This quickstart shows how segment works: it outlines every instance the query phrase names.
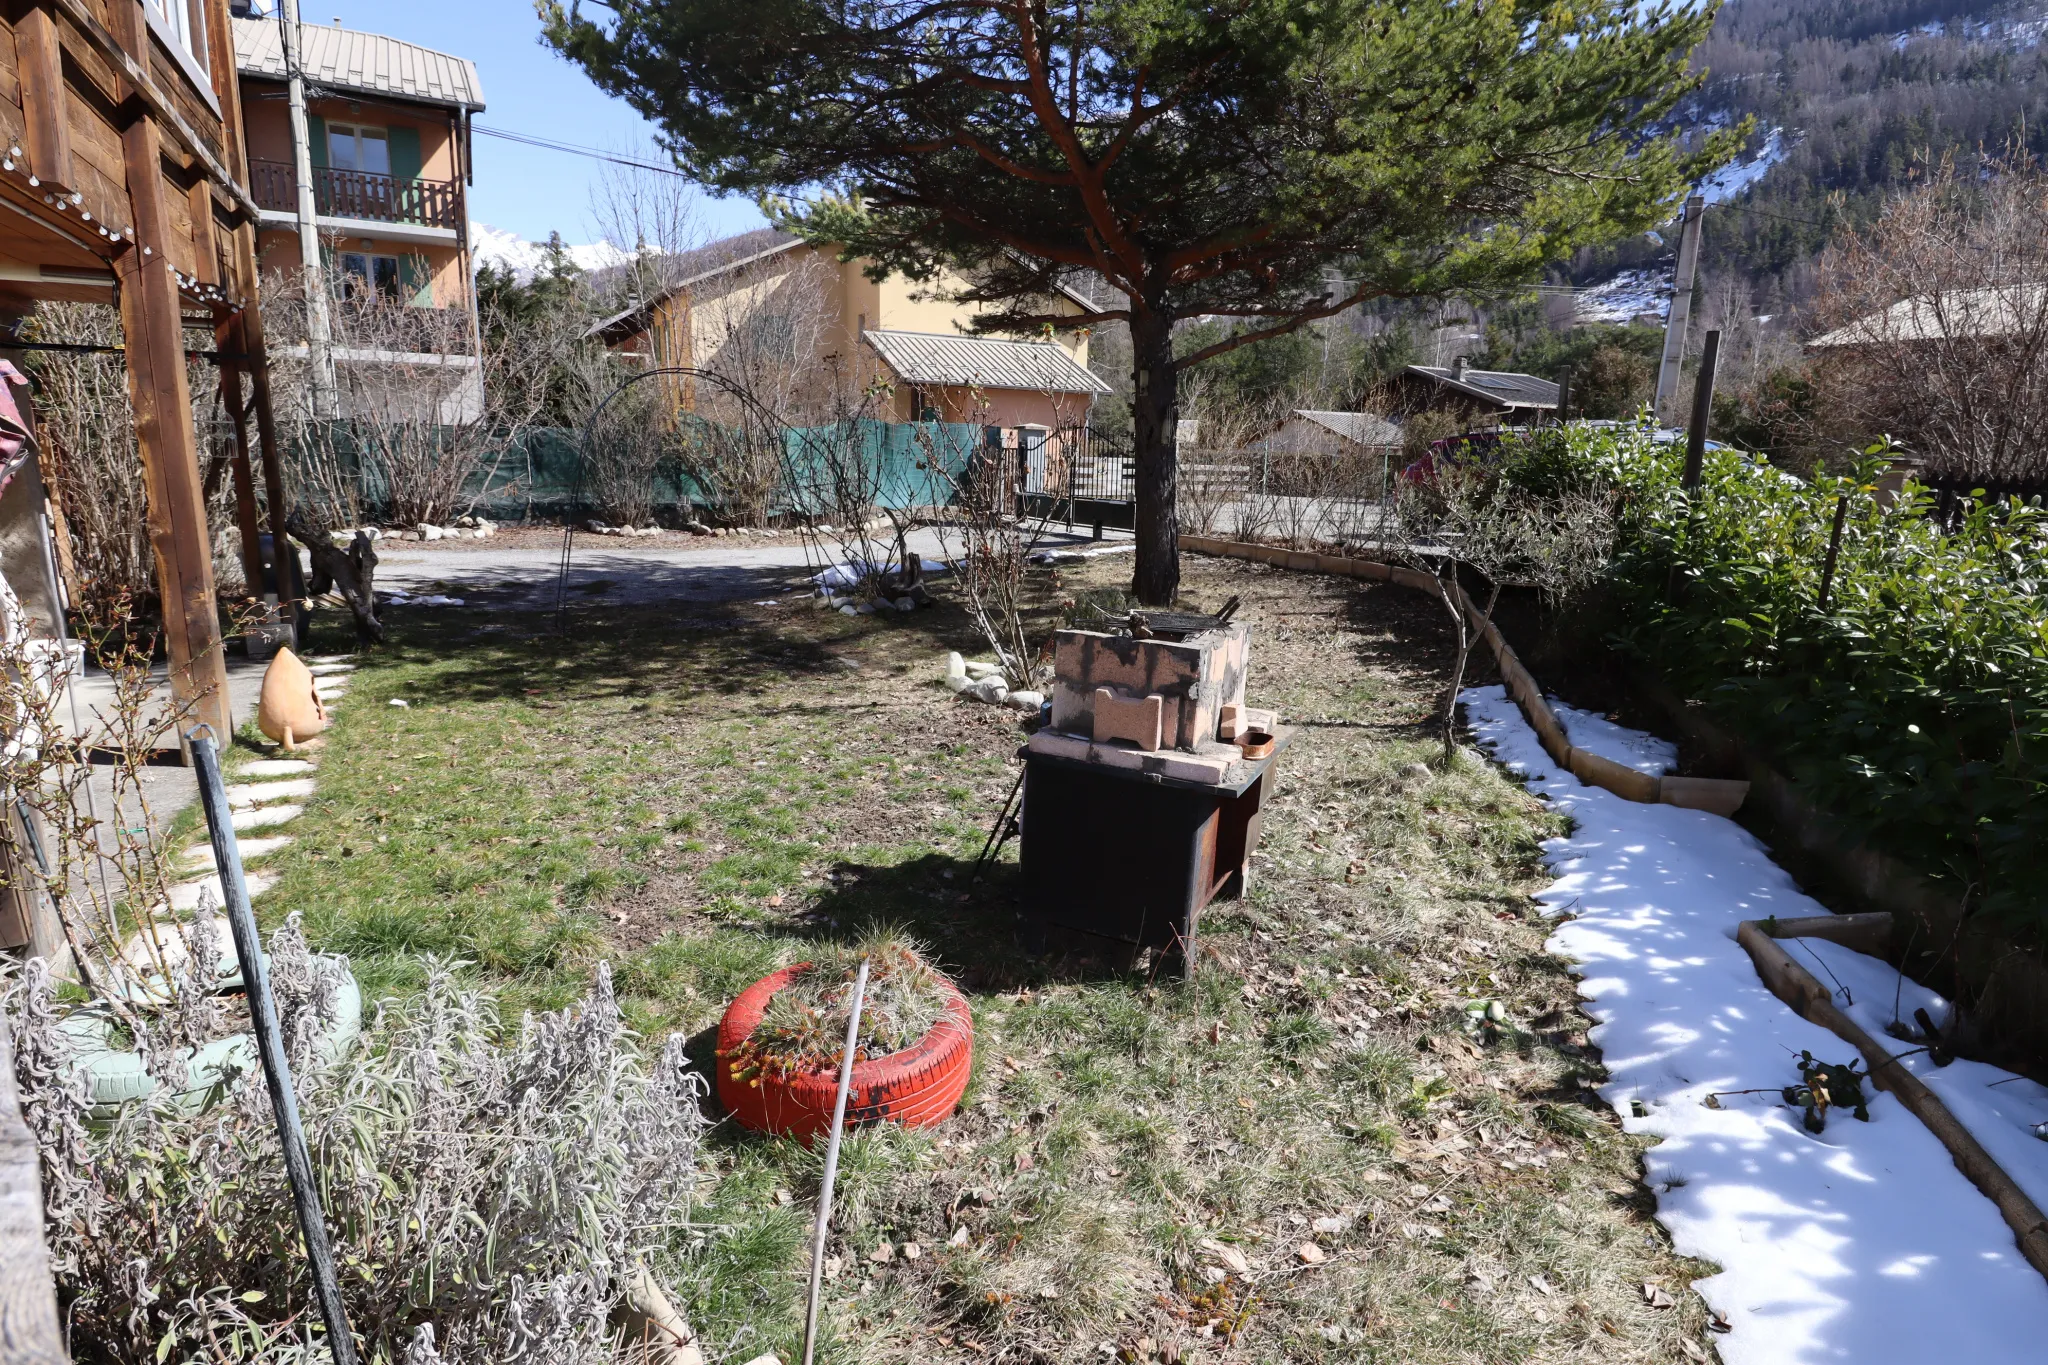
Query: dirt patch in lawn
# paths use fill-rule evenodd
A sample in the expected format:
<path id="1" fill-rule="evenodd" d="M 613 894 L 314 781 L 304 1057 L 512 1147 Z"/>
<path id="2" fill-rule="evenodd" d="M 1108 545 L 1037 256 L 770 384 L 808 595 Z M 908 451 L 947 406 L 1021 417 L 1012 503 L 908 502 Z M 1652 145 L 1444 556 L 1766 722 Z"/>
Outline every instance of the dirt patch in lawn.
<path id="1" fill-rule="evenodd" d="M 953 699 L 939 683 L 944 650 L 975 646 L 953 609 L 870 618 L 744 605 L 702 613 L 685 629 L 657 613 L 578 608 L 567 635 L 509 616 L 480 631 L 453 614 L 422 617 L 361 669 L 269 911 L 305 906 L 318 945 L 348 950 L 375 989 L 404 989 L 426 953 L 462 957 L 517 1005 L 570 1000 L 605 957 L 639 1028 L 687 1033 L 709 1073 L 708 1031 L 738 989 L 773 967 L 886 924 L 919 938 L 968 991 L 977 1015 L 976 1074 L 962 1111 L 937 1130 L 856 1133 L 843 1156 L 826 1316 L 834 1361 L 1672 1361 L 1712 1352 L 1703 1306 L 1683 1286 L 1708 1268 L 1673 1256 L 1639 1180 L 1639 1149 L 1592 1093 L 1601 1075 L 1571 981 L 1532 908 L 1540 840 L 1563 832 L 1560 818 L 1473 754 L 1437 767 L 1433 717 L 1451 650 L 1441 613 L 1406 591 L 1188 557 L 1186 596 L 1201 607 L 1240 593 L 1253 638 L 1250 696 L 1303 728 L 1278 772 L 1249 896 L 1209 912 L 1193 981 L 1106 974 L 1017 947 L 1014 847 L 978 881 L 972 866 L 1024 738 L 1014 714 Z M 661 1266 L 718 1360 L 795 1350 L 819 1153 L 720 1128 L 712 1184 Z M 1128 562 L 1096 561 L 1039 577 L 1046 624 L 1064 601 L 1111 600 Z M 1468 1026 L 1470 1004 L 1498 1001 L 1498 1027 Z"/>

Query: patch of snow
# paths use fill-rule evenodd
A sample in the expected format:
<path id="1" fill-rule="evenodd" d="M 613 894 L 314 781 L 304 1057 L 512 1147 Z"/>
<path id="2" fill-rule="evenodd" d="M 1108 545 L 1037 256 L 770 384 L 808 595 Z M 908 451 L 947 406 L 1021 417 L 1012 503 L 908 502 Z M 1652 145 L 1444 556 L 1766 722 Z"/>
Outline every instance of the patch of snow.
<path id="1" fill-rule="evenodd" d="M 472 248 L 472 269 L 480 269 L 485 265 L 510 271 L 519 282 L 527 282 L 546 261 L 546 244 L 529 241 L 514 233 L 472 220 L 469 225 Z M 608 242 L 567 245 L 567 255 L 573 263 L 586 271 L 597 270 L 620 264 L 629 259 L 629 254 Z"/>
<path id="2" fill-rule="evenodd" d="M 433 594 L 412 596 L 400 591 L 394 591 L 384 598 L 384 605 L 454 606 L 459 607 L 465 604 L 465 599 Z"/>
<path id="3" fill-rule="evenodd" d="M 1801 1048 L 1826 1061 L 1851 1061 L 1855 1050 L 1771 996 L 1733 935 L 1740 920 L 1825 914 L 1771 859 L 1762 843 L 1733 822 L 1701 811 L 1629 802 L 1560 772 L 1504 690 L 1495 686 L 1464 693 L 1473 730 L 1504 764 L 1576 822 L 1570 836 L 1547 842 L 1544 856 L 1559 879 L 1539 895 L 1543 904 L 1574 916 L 1550 939 L 1550 949 L 1572 959 L 1610 1078 L 1601 1090 L 1628 1132 L 1659 1138 L 1644 1166 L 1677 1251 L 1723 1267 L 1695 1286 L 1733 1329 L 1715 1342 L 1726 1365 L 1805 1365 L 1834 1360 L 1880 1365 L 1959 1359 L 2011 1362 L 2036 1358 L 2048 1332 L 2048 1283 L 2023 1259 L 1996 1208 L 1956 1170 L 1945 1147 L 1890 1094 L 1873 1093 L 1867 1123 L 1839 1114 L 1814 1136 L 1774 1092 L 1797 1079 L 1793 1064 Z M 1646 749 L 1634 741 L 1606 753 L 1618 761 L 1640 760 Z M 1753 1088 L 1770 1093 L 1720 1096 L 1720 1108 L 1705 1107 L 1708 1094 Z M 1612 739 L 1581 728 L 1596 753 Z"/>
<path id="4" fill-rule="evenodd" d="M 1661 321 L 1668 311 L 1672 285 L 1670 273 L 1659 269 L 1624 270 L 1606 282 L 1580 289 L 1575 295 L 1574 318 L 1577 323 L 1626 323 L 1639 316 L 1650 315 Z"/>
<path id="5" fill-rule="evenodd" d="M 1572 745 L 1610 758 L 1635 771 L 1652 776 L 1660 776 L 1677 768 L 1677 746 L 1653 735 L 1621 726 L 1602 715 L 1570 706 L 1553 698 L 1550 702 Z"/>
<path id="6" fill-rule="evenodd" d="M 1782 128 L 1772 128 L 1762 146 L 1753 157 L 1731 163 L 1702 182 L 1699 190 L 1708 205 L 1712 205 L 1737 197 L 1751 188 L 1778 162 L 1784 159 L 1789 148 Z"/>
<path id="7" fill-rule="evenodd" d="M 872 566 L 864 561 L 848 561 L 832 565 L 812 576 L 810 581 L 829 589 L 853 588 L 871 574 L 886 574 L 895 570 L 894 561 Z M 949 567 L 945 562 L 929 559 L 920 559 L 921 571 L 925 573 L 943 573 Z"/>

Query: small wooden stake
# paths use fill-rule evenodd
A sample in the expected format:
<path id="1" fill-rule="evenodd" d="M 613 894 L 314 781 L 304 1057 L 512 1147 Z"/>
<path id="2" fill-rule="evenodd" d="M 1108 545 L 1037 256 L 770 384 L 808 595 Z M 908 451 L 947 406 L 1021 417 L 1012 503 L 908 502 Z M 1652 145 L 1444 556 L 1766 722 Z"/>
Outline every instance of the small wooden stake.
<path id="1" fill-rule="evenodd" d="M 803 1352 L 803 1365 L 813 1365 L 822 1275 L 838 1157 L 854 1061 L 855 1048 L 870 963 L 864 958 L 859 966 L 854 986 L 832 1124 L 830 1131 L 815 1227 Z"/>
<path id="2" fill-rule="evenodd" d="M 329 1349 L 335 1365 L 359 1365 L 342 1299 L 299 1114 L 293 1080 L 263 962 L 261 943 L 250 903 L 215 743 L 209 728 L 200 725 L 185 736 L 199 780 L 199 793 L 242 975 L 253 1028 L 280 1135 L 296 1212 L 311 1264 L 315 1293 L 327 1331 Z"/>
<path id="3" fill-rule="evenodd" d="M 1719 330 L 1709 330 L 1705 335 L 1700 368 L 1697 377 L 1681 486 L 1688 490 L 1699 488 L 1703 475 L 1704 450 L 1709 425 L 1717 365 L 1720 334 Z"/>

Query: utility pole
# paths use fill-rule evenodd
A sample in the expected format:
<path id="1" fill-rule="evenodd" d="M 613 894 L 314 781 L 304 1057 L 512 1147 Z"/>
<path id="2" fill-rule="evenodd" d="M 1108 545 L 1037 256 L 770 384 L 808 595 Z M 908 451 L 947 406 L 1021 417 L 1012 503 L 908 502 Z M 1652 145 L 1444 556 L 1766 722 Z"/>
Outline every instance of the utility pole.
<path id="1" fill-rule="evenodd" d="M 1683 207 L 1674 281 L 1674 290 L 1668 313 L 1666 338 L 1657 378 L 1653 410 L 1659 421 L 1664 421 L 1676 394 L 1681 369 L 1696 269 L 1704 201 L 1702 196 L 1694 194 L 1687 198 Z"/>
<path id="2" fill-rule="evenodd" d="M 287 76 L 290 129 L 293 147 L 297 226 L 306 292 L 308 351 L 312 418 L 323 421 L 335 419 L 338 409 L 326 273 L 321 257 L 302 56 L 303 49 L 298 0 L 283 0 L 278 10 Z"/>

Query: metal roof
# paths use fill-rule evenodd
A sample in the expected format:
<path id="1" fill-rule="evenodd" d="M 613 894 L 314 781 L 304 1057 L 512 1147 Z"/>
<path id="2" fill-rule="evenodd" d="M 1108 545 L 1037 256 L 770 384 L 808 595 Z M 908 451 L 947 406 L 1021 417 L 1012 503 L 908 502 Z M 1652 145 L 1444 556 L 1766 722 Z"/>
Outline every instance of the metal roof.
<path id="1" fill-rule="evenodd" d="M 1105 394 L 1111 387 L 1078 362 L 1062 348 L 1050 341 L 1011 341 L 992 338 L 869 329 L 862 336 L 902 382 L 923 385 L 972 385 L 985 388 L 1047 392 Z"/>
<path id="2" fill-rule="evenodd" d="M 627 308 L 590 326 L 585 335 L 599 337 L 613 345 L 644 330 L 656 307 L 683 290 L 774 257 L 803 245 L 802 239 L 768 228 L 752 230 L 687 252 L 675 253 L 662 258 L 661 264 L 667 273 L 682 276 L 658 288 L 648 299 L 633 301 Z"/>
<path id="3" fill-rule="evenodd" d="M 302 24 L 302 59 L 306 81 L 316 86 L 477 110 L 485 108 L 476 68 L 473 62 L 385 36 L 333 26 Z M 287 78 L 279 21 L 267 18 L 232 20 L 238 68 L 244 75 L 283 81 Z"/>
<path id="4" fill-rule="evenodd" d="M 2035 326 L 2045 303 L 2042 283 L 2016 282 L 2010 285 L 1947 291 L 1898 301 L 1882 312 L 1861 319 L 1805 343 L 1812 348 L 1942 340 L 1985 339 L 2013 335 Z"/>
<path id="5" fill-rule="evenodd" d="M 1555 409 L 1558 403 L 1558 385 L 1527 373 L 1487 371 L 1467 368 L 1459 378 L 1452 368 L 1412 365 L 1406 371 L 1429 378 L 1454 391 L 1508 408 Z"/>
<path id="6" fill-rule="evenodd" d="M 1292 416 L 1314 424 L 1356 444 L 1367 446 L 1400 445 L 1404 435 L 1399 425 L 1383 417 L 1371 413 L 1322 410 L 1294 410 Z"/>

